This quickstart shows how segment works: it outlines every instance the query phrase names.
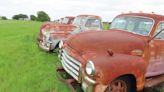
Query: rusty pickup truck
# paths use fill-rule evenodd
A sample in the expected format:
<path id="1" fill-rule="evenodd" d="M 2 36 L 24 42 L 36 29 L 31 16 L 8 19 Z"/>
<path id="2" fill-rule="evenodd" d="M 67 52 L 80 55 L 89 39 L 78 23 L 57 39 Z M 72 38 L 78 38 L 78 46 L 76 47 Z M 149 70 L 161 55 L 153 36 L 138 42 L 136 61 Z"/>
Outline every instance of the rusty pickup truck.
<path id="1" fill-rule="evenodd" d="M 47 52 L 48 49 L 44 47 L 49 46 L 49 43 L 46 44 L 45 41 L 49 39 L 46 39 L 47 37 L 48 36 L 52 33 L 56 31 L 54 30 L 63 30 L 63 26 L 65 28 L 67 26 L 69 26 L 70 30 L 73 26 L 72 27 L 72 23 L 74 19 L 74 17 L 72 16 L 67 16 L 63 18 L 61 18 L 61 19 L 58 23 L 54 22 L 46 22 L 41 25 L 39 33 L 37 39 L 38 46 L 44 50 L 46 50 Z"/>
<path id="2" fill-rule="evenodd" d="M 63 42 L 60 42 L 60 52 L 59 56 L 62 66 L 63 70 L 67 72 L 72 78 L 72 79 L 81 84 L 81 88 L 82 88 L 84 92 L 134 92 L 143 90 L 146 87 L 151 87 L 160 83 L 164 82 L 164 16 L 156 14 L 140 13 L 129 13 L 125 14 L 121 14 L 114 18 L 109 31 L 98 31 L 86 32 L 70 36 L 68 39 Z"/>

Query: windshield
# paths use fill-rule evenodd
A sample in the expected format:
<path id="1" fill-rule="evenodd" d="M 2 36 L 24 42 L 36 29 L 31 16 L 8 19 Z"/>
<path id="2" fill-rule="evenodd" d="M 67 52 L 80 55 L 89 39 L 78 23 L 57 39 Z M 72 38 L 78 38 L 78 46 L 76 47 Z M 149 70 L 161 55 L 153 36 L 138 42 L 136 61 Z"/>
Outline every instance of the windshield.
<path id="1" fill-rule="evenodd" d="M 67 24 L 68 24 L 69 20 L 68 18 L 64 18 L 62 22 L 62 23 Z"/>
<path id="2" fill-rule="evenodd" d="M 76 17 L 73 22 L 72 24 L 77 25 L 83 25 L 85 21 L 85 17 Z"/>
<path id="3" fill-rule="evenodd" d="M 101 21 L 98 19 L 88 19 L 85 26 L 87 27 L 91 27 L 98 28 L 100 27 Z"/>
<path id="4" fill-rule="evenodd" d="M 126 31 L 142 35 L 147 36 L 150 32 L 153 25 L 153 20 L 152 20 L 148 18 L 137 17 L 131 16 L 125 16 L 121 17 L 117 17 L 116 20 L 115 18 L 111 25 L 110 29 L 115 29 L 126 30 Z"/>

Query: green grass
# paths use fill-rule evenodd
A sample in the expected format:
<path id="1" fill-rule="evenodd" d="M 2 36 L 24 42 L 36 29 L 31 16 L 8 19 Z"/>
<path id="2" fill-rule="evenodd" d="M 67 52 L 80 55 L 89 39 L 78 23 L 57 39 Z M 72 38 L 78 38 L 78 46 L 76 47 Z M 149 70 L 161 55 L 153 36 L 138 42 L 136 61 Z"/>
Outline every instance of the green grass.
<path id="1" fill-rule="evenodd" d="M 46 52 L 39 50 L 36 43 L 36 39 L 39 28 L 41 24 L 40 22 L 24 21 L 13 21 L 7 20 L 9 21 L 4 21 L 0 20 L 0 72 L 0 92 L 70 92 L 69 88 L 63 83 L 58 80 L 56 74 L 55 68 L 59 62 L 57 58 L 57 55 L 53 54 L 47 54 Z"/>
<path id="2" fill-rule="evenodd" d="M 103 23 L 103 29 L 105 30 L 109 30 L 110 25 L 107 23 Z"/>

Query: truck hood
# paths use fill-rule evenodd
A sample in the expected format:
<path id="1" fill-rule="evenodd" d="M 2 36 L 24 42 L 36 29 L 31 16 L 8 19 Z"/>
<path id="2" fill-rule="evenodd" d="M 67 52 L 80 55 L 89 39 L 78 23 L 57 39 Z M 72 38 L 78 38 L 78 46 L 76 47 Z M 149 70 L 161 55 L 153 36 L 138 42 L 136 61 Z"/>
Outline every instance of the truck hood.
<path id="1" fill-rule="evenodd" d="M 71 36 L 70 36 L 66 42 L 66 44 L 72 48 L 72 49 L 76 50 L 79 54 L 84 55 L 84 54 L 88 54 L 87 52 L 106 52 L 109 50 L 113 52 L 113 53 L 128 54 L 132 54 L 130 53 L 134 50 L 138 50 L 143 51 L 145 46 L 146 41 L 142 38 L 144 37 L 136 34 L 135 34 L 124 31 L 118 30 L 110 30 L 108 31 L 100 31 L 90 32 L 86 32 L 79 34 Z"/>
<path id="2" fill-rule="evenodd" d="M 58 31 L 65 31 L 63 32 L 69 31 L 73 31 L 74 27 L 75 28 L 77 27 L 71 24 L 66 24 L 52 23 L 44 23 L 46 24 L 42 25 L 43 26 L 42 29 L 47 29 L 53 31 L 51 30 Z"/>

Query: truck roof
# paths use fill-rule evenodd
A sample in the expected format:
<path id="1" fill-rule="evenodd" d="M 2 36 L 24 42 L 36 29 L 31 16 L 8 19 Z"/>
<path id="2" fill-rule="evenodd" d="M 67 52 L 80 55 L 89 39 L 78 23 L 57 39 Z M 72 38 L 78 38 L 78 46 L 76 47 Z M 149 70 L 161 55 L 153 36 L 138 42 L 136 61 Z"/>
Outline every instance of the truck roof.
<path id="1" fill-rule="evenodd" d="M 100 18 L 101 20 L 101 17 L 96 15 L 91 15 L 84 14 L 76 16 L 79 17 L 89 17 L 96 18 Z"/>
<path id="2" fill-rule="evenodd" d="M 162 15 L 160 15 L 152 13 L 128 13 L 124 14 L 121 14 L 116 17 L 122 16 L 126 15 L 124 16 L 128 15 L 126 16 L 138 16 L 147 17 L 151 18 L 155 20 L 160 20 L 158 21 L 163 20 L 164 20 L 164 16 Z"/>
<path id="3" fill-rule="evenodd" d="M 64 18 L 71 18 L 72 19 L 76 17 L 72 16 L 67 16 Z"/>

